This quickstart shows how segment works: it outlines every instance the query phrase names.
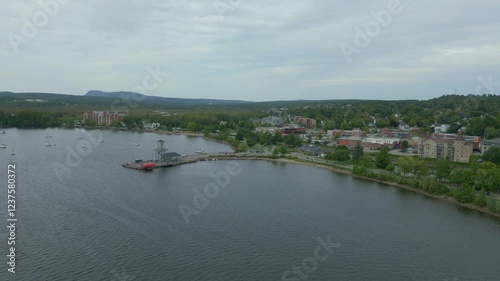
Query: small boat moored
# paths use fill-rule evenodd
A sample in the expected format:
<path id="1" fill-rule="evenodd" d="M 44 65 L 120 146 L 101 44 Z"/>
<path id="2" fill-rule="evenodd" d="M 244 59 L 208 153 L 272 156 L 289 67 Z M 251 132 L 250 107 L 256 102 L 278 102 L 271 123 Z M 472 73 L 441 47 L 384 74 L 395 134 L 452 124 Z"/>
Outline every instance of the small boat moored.
<path id="1" fill-rule="evenodd" d="M 154 163 L 143 163 L 141 166 L 142 170 L 148 171 L 152 171 L 156 166 L 156 164 Z"/>

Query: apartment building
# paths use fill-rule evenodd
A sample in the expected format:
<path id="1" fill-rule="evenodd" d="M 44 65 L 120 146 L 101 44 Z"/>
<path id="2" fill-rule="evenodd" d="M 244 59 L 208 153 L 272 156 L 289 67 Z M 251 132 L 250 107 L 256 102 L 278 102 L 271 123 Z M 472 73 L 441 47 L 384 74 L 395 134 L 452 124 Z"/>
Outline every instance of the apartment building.
<path id="1" fill-rule="evenodd" d="M 85 112 L 83 116 L 84 120 L 90 120 L 95 121 L 98 125 L 104 124 L 109 125 L 114 121 L 122 121 L 122 114 L 114 112 L 98 111 L 95 111 L 91 112 Z"/>
<path id="2" fill-rule="evenodd" d="M 482 155 L 483 154 L 487 151 L 488 151 L 489 148 L 494 147 L 500 147 L 500 138 L 498 139 L 484 140 L 482 141 L 480 147 Z"/>
<path id="3" fill-rule="evenodd" d="M 464 137 L 459 135 L 445 134 L 433 134 L 428 136 L 421 136 L 419 143 L 419 156 L 423 158 L 443 159 L 455 162 L 461 162 L 468 163 L 473 152 L 473 144 L 466 141 Z"/>

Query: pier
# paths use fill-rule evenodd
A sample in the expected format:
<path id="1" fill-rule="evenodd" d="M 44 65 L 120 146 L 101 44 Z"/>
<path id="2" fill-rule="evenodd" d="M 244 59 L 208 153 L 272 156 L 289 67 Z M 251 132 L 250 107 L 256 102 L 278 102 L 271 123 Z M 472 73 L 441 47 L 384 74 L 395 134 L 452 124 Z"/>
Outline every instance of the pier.
<path id="1" fill-rule="evenodd" d="M 133 162 L 124 163 L 122 166 L 126 168 L 138 170 L 150 170 L 158 168 L 163 168 L 176 166 L 186 164 L 195 163 L 201 161 L 209 160 L 206 155 L 202 154 L 197 154 L 195 155 L 188 155 L 182 156 L 176 159 L 173 159 L 169 161 L 149 160 L 142 161 L 142 160 L 137 161 Z M 152 164 L 153 162 L 154 166 L 147 164 Z"/>
<path id="2" fill-rule="evenodd" d="M 169 159 L 168 161 L 148 160 L 140 160 L 133 162 L 128 162 L 121 165 L 125 168 L 144 171 L 149 170 L 160 168 L 167 168 L 187 164 L 196 163 L 200 161 L 210 161 L 229 158 L 230 159 L 235 159 L 235 157 L 230 157 L 234 153 L 226 152 L 220 153 L 206 153 L 190 155 L 186 155 L 173 159 Z M 155 164 L 153 165 L 147 165 L 149 164 Z"/>
<path id="3" fill-rule="evenodd" d="M 252 159 L 257 159 L 261 158 L 254 154 L 249 156 L 247 153 L 224 152 L 214 153 L 199 153 L 188 155 L 181 155 L 175 152 L 168 152 L 165 146 L 165 142 L 163 140 L 159 140 L 155 149 L 155 157 L 151 160 L 135 160 L 131 162 L 124 163 L 122 166 L 125 168 L 139 170 L 147 171 L 159 168 L 164 168 L 177 166 L 185 164 L 196 163 L 200 161 L 225 160 Z"/>

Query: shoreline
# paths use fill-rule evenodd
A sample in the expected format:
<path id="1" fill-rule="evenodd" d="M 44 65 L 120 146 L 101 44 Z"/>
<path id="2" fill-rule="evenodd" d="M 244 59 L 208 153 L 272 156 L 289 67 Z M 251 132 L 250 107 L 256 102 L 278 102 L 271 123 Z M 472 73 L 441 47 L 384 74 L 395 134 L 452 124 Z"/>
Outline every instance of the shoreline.
<path id="1" fill-rule="evenodd" d="M 495 212 L 490 211 L 487 207 L 481 207 L 471 203 L 461 203 L 450 196 L 434 194 L 421 189 L 414 188 L 410 186 L 392 182 L 355 175 L 350 171 L 324 165 L 306 162 L 300 162 L 292 159 L 282 158 L 274 158 L 250 156 L 234 157 L 228 156 L 230 157 L 217 157 L 221 160 L 255 160 L 277 162 L 302 165 L 325 169 L 338 173 L 352 176 L 354 178 L 380 183 L 410 191 L 429 197 L 443 201 L 472 210 L 487 214 L 500 219 L 500 214 Z M 183 135 L 197 137 L 201 137 L 205 139 L 214 141 L 228 145 L 233 151 L 237 151 L 232 145 L 227 142 L 207 137 L 203 134 L 199 133 L 179 132 L 174 132 L 158 130 L 153 132 L 161 134 L 174 135 Z"/>
<path id="2" fill-rule="evenodd" d="M 278 159 L 258 157 L 245 156 L 243 157 L 218 157 L 218 160 L 256 160 L 276 162 L 295 164 L 320 168 L 326 169 L 341 174 L 350 175 L 354 178 L 375 182 L 399 188 L 410 191 L 429 197 L 443 201 L 472 210 L 477 211 L 481 213 L 490 215 L 496 218 L 500 219 L 500 214 L 491 211 L 485 207 L 484 208 L 476 205 L 472 203 L 461 203 L 457 201 L 453 198 L 445 195 L 440 195 L 431 193 L 421 189 L 417 189 L 409 186 L 391 182 L 355 175 L 350 171 L 340 169 L 332 167 L 305 162 L 301 162 L 290 159 L 276 158 Z"/>
<path id="3" fill-rule="evenodd" d="M 254 160 L 278 162 L 285 163 L 302 165 L 325 169 L 338 173 L 353 176 L 351 177 L 366 180 L 404 189 L 410 191 L 429 197 L 440 200 L 475 211 L 490 215 L 496 218 L 500 218 L 500 213 L 492 212 L 486 207 L 481 207 L 471 203 L 460 203 L 453 198 L 445 195 L 440 195 L 431 193 L 424 190 L 401 184 L 382 180 L 365 177 L 353 174 L 351 170 L 345 170 L 329 166 L 306 162 L 302 162 L 291 159 L 283 158 L 276 158 L 249 156 L 232 156 L 220 157 L 220 156 L 216 159 L 225 160 Z M 169 135 L 183 135 L 193 137 L 201 137 L 205 139 L 222 143 L 227 145 L 235 152 L 236 150 L 230 143 L 208 137 L 201 133 L 181 132 L 174 132 L 162 130 L 151 131 L 137 130 L 133 129 L 119 130 L 120 131 L 131 131 L 149 133 L 153 133 Z M 80 128 L 87 130 L 117 130 L 110 128 Z"/>

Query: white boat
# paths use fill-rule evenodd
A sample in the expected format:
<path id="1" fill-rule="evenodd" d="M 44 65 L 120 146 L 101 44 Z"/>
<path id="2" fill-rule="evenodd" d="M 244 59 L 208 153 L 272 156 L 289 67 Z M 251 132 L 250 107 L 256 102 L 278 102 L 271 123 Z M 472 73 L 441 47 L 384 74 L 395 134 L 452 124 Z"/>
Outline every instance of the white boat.
<path id="1" fill-rule="evenodd" d="M 11 155 L 15 155 L 15 149 L 13 148 L 10 154 Z"/>
<path id="2" fill-rule="evenodd" d="M 135 142 L 137 143 L 133 143 L 134 146 L 139 146 L 139 143 Z"/>
<path id="3" fill-rule="evenodd" d="M 102 138 L 101 140 L 100 138 L 99 143 L 104 143 L 105 142 Z"/>
<path id="4" fill-rule="evenodd" d="M 78 139 L 84 139 L 84 137 L 80 135 L 79 134 Z"/>
<path id="5" fill-rule="evenodd" d="M 201 154 L 206 153 L 204 151 L 200 149 L 200 150 L 195 151 L 195 153 Z"/>
<path id="6" fill-rule="evenodd" d="M 0 148 L 6 148 L 6 145 L 2 143 L 1 145 L 0 143 Z"/>
<path id="7" fill-rule="evenodd" d="M 51 146 L 51 145 L 48 141 L 47 143 L 46 141 L 45 146 Z"/>
<path id="8" fill-rule="evenodd" d="M 85 149 L 86 145 L 82 143 L 81 146 L 82 147 L 84 147 Z"/>
<path id="9" fill-rule="evenodd" d="M 6 132 L 4 131 L 0 131 L 0 134 L 6 134 Z"/>
<path id="10" fill-rule="evenodd" d="M 46 133 L 45 138 L 52 138 L 52 136 L 48 134 L 47 135 Z"/>

